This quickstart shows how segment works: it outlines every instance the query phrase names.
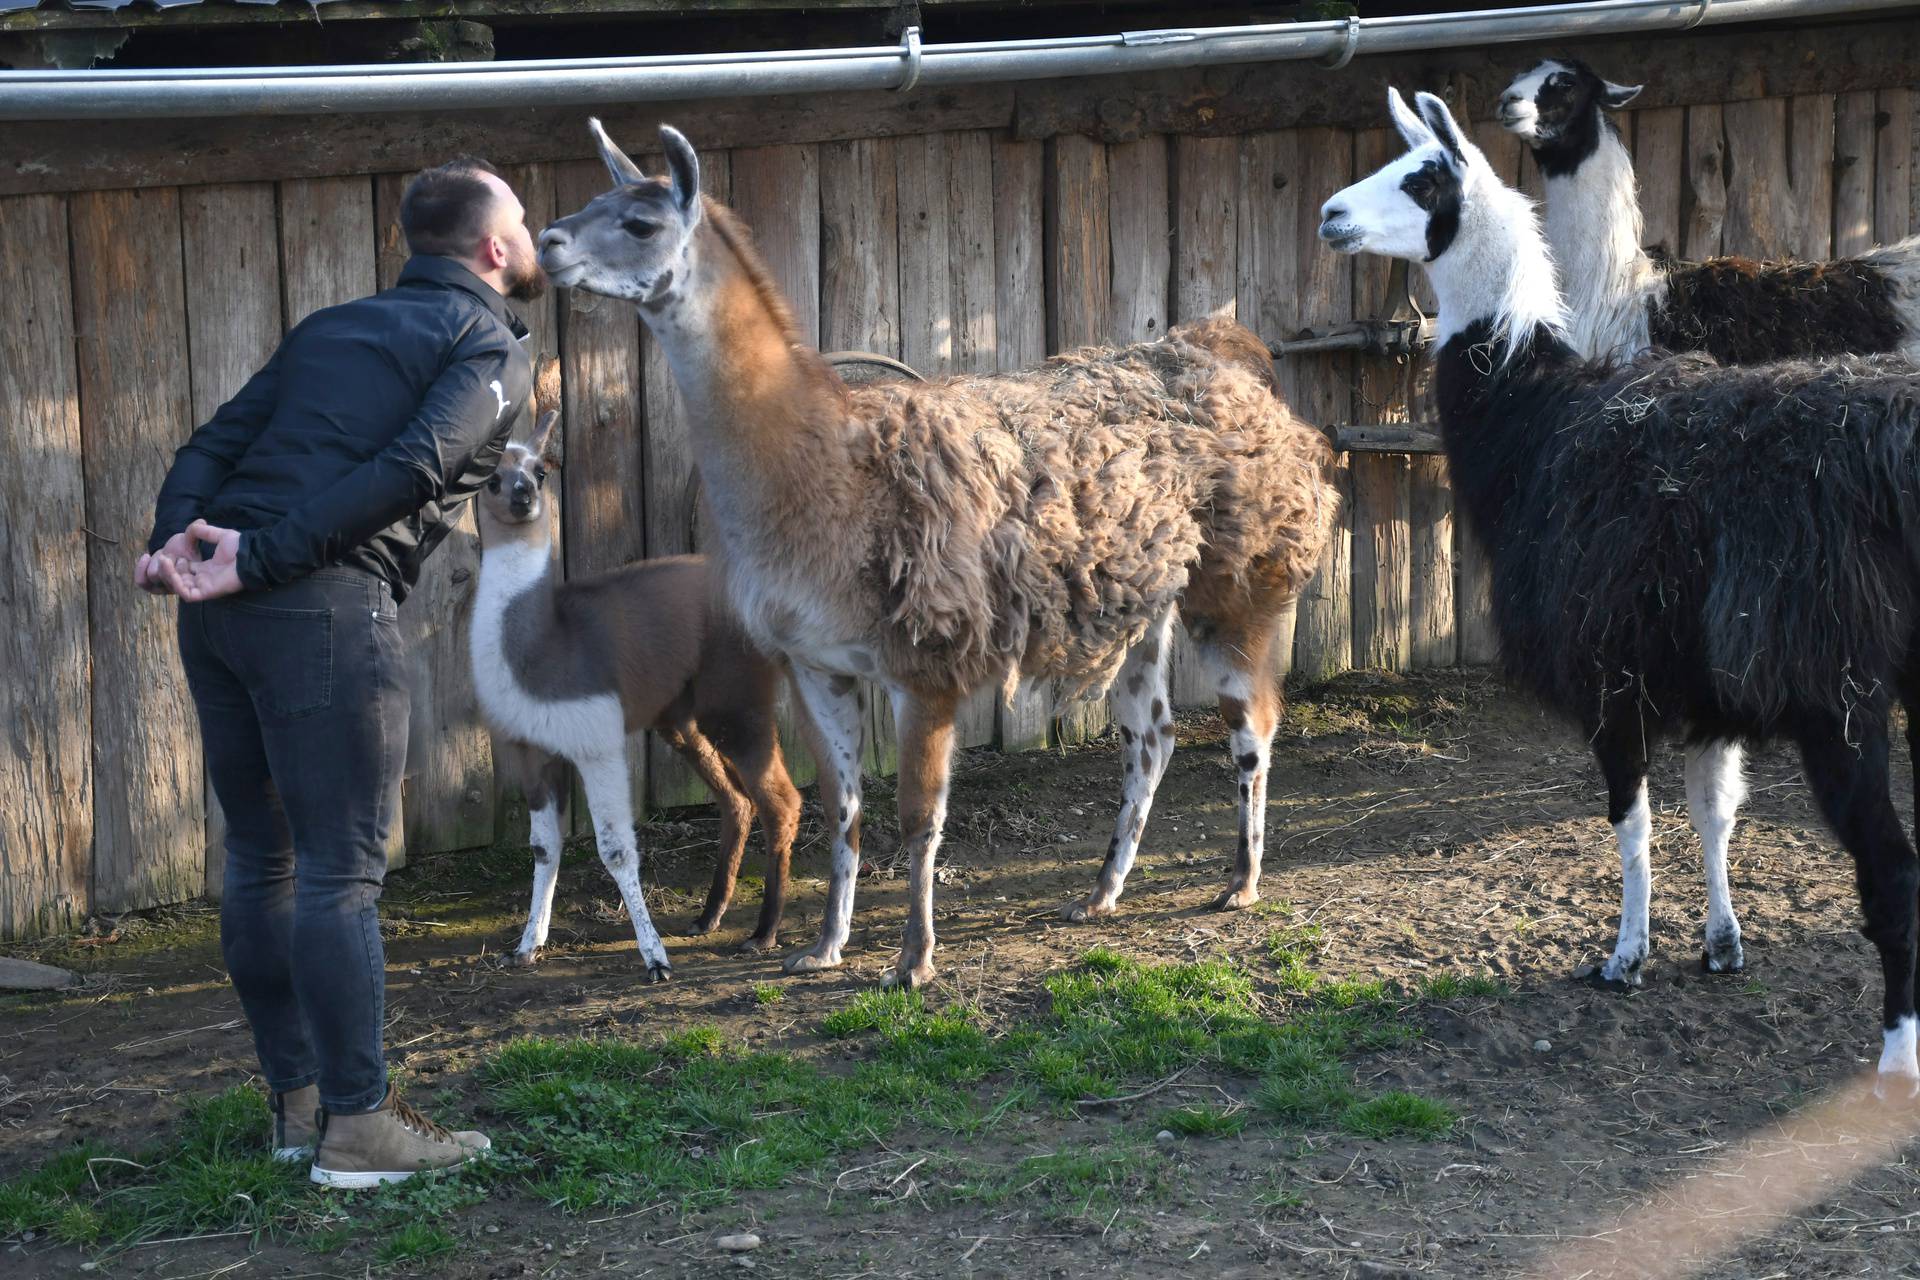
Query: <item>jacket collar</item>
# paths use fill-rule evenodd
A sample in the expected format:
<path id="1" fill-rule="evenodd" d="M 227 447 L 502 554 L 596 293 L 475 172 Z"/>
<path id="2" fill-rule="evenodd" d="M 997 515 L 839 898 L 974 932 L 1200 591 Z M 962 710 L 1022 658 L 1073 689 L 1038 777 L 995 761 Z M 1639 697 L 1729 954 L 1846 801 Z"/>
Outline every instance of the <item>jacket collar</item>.
<path id="1" fill-rule="evenodd" d="M 529 330 L 510 309 L 500 293 L 461 264 L 449 258 L 434 255 L 416 254 L 408 259 L 398 278 L 397 285 L 426 284 L 459 289 L 478 299 L 519 339 L 527 338 Z"/>

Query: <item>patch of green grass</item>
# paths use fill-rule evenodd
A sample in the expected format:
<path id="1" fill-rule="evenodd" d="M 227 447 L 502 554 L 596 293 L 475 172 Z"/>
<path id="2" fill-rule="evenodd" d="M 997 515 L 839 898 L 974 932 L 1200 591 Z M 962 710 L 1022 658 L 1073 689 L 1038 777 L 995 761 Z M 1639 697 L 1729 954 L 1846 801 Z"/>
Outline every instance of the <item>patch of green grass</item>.
<path id="1" fill-rule="evenodd" d="M 375 1260 L 378 1265 L 388 1267 L 425 1262 L 453 1251 L 456 1246 L 453 1237 L 441 1228 L 430 1223 L 418 1222 L 400 1226 L 375 1249 Z"/>
<path id="2" fill-rule="evenodd" d="M 1423 979 L 1416 988 L 1417 994 L 1424 999 L 1441 1001 L 1460 998 L 1504 998 L 1512 993 L 1506 983 L 1489 973 L 1456 974 L 1442 972 Z"/>
<path id="3" fill-rule="evenodd" d="M 761 1006 L 766 1006 L 778 1003 L 785 999 L 785 990 L 777 984 L 763 982 L 755 984 L 751 991 L 755 1003 Z"/>
<path id="4" fill-rule="evenodd" d="M 1172 1109 L 1161 1118 L 1164 1129 L 1186 1136 L 1218 1138 L 1236 1136 L 1245 1129 L 1249 1118 L 1246 1109 L 1189 1104 Z"/>
<path id="5" fill-rule="evenodd" d="M 1380 1139 L 1407 1137 L 1425 1140 L 1437 1139 L 1452 1129 L 1458 1117 L 1451 1109 L 1434 1100 L 1401 1091 L 1391 1091 L 1351 1104 L 1341 1115 L 1342 1128 L 1358 1136 Z"/>
<path id="6" fill-rule="evenodd" d="M 945 1193 L 953 1199 L 988 1205 L 1027 1203 L 1046 1207 L 1055 1217 L 1106 1216 L 1115 1208 L 1163 1198 L 1173 1189 L 1174 1171 L 1170 1161 L 1159 1151 L 1143 1145 L 1119 1145 L 1090 1148 L 1066 1148 L 1027 1157 L 1010 1167 L 963 1163 Z"/>

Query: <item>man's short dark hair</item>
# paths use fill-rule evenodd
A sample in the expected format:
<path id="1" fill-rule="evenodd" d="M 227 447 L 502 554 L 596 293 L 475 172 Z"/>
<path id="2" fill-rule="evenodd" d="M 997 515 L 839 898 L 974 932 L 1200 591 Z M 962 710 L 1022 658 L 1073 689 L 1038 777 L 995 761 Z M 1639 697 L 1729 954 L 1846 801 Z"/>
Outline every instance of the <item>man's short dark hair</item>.
<path id="1" fill-rule="evenodd" d="M 498 172 L 483 159 L 463 156 L 418 173 L 405 188 L 400 207 L 400 225 L 411 253 L 441 256 L 466 256 L 489 229 L 489 212 L 497 194 L 479 176 Z"/>

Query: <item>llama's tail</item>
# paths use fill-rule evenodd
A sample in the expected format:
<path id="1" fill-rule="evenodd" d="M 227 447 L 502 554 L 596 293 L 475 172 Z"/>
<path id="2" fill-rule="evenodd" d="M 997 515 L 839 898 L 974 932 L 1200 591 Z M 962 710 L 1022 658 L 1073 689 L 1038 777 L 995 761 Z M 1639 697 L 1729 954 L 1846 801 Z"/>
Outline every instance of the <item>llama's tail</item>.
<path id="1" fill-rule="evenodd" d="M 1920 362 L 1920 234 L 1872 250 L 1861 256 L 1860 261 L 1879 275 L 1885 284 L 1889 301 L 1902 329 L 1896 352 L 1906 359 Z"/>

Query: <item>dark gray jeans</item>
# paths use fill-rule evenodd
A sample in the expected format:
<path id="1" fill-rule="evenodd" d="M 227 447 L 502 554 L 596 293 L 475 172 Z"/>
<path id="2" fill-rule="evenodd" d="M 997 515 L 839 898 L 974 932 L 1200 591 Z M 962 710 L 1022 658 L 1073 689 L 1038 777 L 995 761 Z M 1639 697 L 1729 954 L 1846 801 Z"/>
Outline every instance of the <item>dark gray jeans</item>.
<path id="1" fill-rule="evenodd" d="M 243 594 L 179 609 L 180 652 L 200 721 L 207 771 L 226 821 L 226 864 L 221 918 L 224 958 L 249 1022 L 268 1087 L 279 1093 L 318 1082 L 322 1106 L 344 1113 L 372 1110 L 384 1099 L 387 1078 L 383 1051 L 384 959 L 376 906 L 386 869 L 385 851 L 406 752 L 409 704 L 396 606 L 383 580 L 362 571 L 335 567 L 268 592 Z"/>

